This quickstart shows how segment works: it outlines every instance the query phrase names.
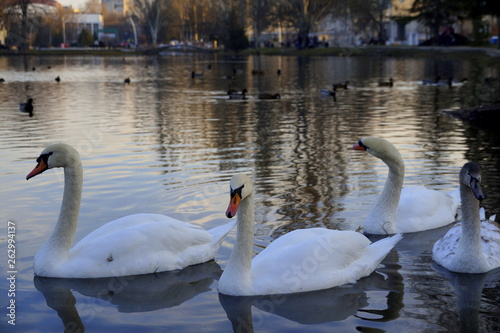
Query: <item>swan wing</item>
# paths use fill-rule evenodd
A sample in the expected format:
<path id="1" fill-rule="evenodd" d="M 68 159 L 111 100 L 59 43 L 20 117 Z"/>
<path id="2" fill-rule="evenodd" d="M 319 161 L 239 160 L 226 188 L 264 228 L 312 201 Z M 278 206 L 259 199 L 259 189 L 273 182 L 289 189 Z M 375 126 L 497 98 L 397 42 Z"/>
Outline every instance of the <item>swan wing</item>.
<path id="1" fill-rule="evenodd" d="M 142 274 L 179 269 L 191 265 L 211 260 L 216 251 L 211 250 L 213 238 L 212 234 L 197 226 L 174 219 L 166 216 L 154 214 L 138 214 L 124 217 L 111 222 L 87 235 L 71 249 L 70 256 L 62 268 L 67 274 L 77 275 L 81 277 L 98 277 Z"/>
<path id="2" fill-rule="evenodd" d="M 387 244 L 384 248 L 382 257 L 379 252 L 371 249 L 370 241 L 362 234 L 352 231 L 342 231 L 319 228 L 294 230 L 273 242 L 252 260 L 252 289 L 255 294 L 277 294 L 303 292 L 314 290 L 320 290 L 355 282 L 359 279 L 372 273 L 394 244 Z"/>
<path id="3" fill-rule="evenodd" d="M 444 267 L 450 267 L 450 263 L 452 262 L 453 258 L 457 252 L 458 246 L 458 242 L 461 236 L 462 232 L 461 222 L 456 224 L 441 238 L 435 243 L 433 247 L 432 254 L 433 260 L 439 264 Z"/>
<path id="4" fill-rule="evenodd" d="M 484 254 L 485 259 L 490 269 L 494 269 L 500 267 L 500 255 L 499 257 L 500 249 L 500 228 L 496 222 L 488 220 L 481 223 L 481 237 Z"/>
<path id="5" fill-rule="evenodd" d="M 434 260 L 440 265 L 452 271 L 461 272 L 468 272 L 480 262 L 482 262 L 482 272 L 484 272 L 500 267 L 500 258 L 498 255 L 500 247 L 500 228 L 495 222 L 489 221 L 483 221 L 481 224 L 481 242 L 483 249 L 483 255 L 484 261 L 479 258 L 471 258 L 470 253 L 465 253 L 459 249 L 458 245 L 462 232 L 461 222 L 455 225 L 440 239 L 434 244 L 432 254 Z"/>
<path id="6" fill-rule="evenodd" d="M 403 188 L 396 213 L 396 228 L 397 232 L 413 232 L 439 228 L 455 221 L 456 213 L 459 203 L 449 195 L 443 192 L 428 189 L 423 186 L 412 186 Z"/>

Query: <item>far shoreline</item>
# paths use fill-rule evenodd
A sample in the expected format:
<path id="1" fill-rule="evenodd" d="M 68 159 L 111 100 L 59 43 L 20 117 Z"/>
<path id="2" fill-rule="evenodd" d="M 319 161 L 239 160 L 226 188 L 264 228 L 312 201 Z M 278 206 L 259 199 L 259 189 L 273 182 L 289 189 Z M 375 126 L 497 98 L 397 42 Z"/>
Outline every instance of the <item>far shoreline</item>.
<path id="1" fill-rule="evenodd" d="M 237 55 L 241 56 L 270 55 L 307 57 L 316 56 L 336 56 L 349 57 L 364 56 L 418 58 L 425 57 L 432 57 L 448 59 L 452 58 L 462 59 L 466 59 L 470 57 L 480 57 L 491 58 L 491 60 L 500 60 L 500 49 L 494 47 L 446 46 L 359 46 L 357 47 L 321 47 L 304 49 L 300 50 L 293 48 L 273 48 L 247 49 L 237 53 L 223 50 L 203 49 L 197 50 L 184 50 L 179 48 L 171 50 L 164 50 L 165 53 L 190 53 L 213 54 L 232 56 Z M 37 49 L 20 51 L 4 50 L 0 50 L 0 56 L 124 56 L 150 56 L 159 54 L 157 50 L 106 49 L 84 48 L 55 48 L 51 49 Z"/>

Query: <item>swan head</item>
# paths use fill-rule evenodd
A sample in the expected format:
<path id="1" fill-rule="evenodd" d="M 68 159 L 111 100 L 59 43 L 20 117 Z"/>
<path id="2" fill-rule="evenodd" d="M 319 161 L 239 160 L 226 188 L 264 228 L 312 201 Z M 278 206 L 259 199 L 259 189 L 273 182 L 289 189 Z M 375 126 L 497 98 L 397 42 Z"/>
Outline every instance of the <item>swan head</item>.
<path id="1" fill-rule="evenodd" d="M 480 186 L 481 180 L 481 169 L 478 163 L 472 162 L 467 162 L 462 168 L 459 175 L 460 183 L 470 188 L 477 200 L 482 201 L 485 197 Z"/>
<path id="2" fill-rule="evenodd" d="M 226 212 L 226 217 L 230 218 L 234 217 L 242 200 L 249 196 L 253 191 L 253 186 L 251 181 L 249 177 L 243 174 L 237 174 L 232 177 L 230 183 L 230 202 Z"/>
<path id="3" fill-rule="evenodd" d="M 65 167 L 73 165 L 80 163 L 80 158 L 78 152 L 74 148 L 69 145 L 62 143 L 58 143 L 49 146 L 44 149 L 36 161 L 37 163 L 36 167 L 26 176 L 27 180 L 49 169 L 59 167 Z"/>
<path id="4" fill-rule="evenodd" d="M 387 162 L 396 161 L 399 163 L 404 163 L 402 158 L 399 152 L 395 146 L 387 140 L 382 138 L 374 137 L 367 137 L 360 139 L 357 143 L 353 145 L 353 150 L 360 150 L 365 151 L 387 163 Z"/>

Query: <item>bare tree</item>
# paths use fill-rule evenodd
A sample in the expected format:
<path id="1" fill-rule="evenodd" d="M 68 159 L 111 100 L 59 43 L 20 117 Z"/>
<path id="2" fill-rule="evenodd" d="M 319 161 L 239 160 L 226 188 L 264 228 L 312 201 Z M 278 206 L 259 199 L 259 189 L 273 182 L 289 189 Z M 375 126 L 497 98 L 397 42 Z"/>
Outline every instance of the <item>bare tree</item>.
<path id="1" fill-rule="evenodd" d="M 312 28 L 317 24 L 319 20 L 325 17 L 331 10 L 334 4 L 333 0 L 281 0 L 276 8 L 275 12 L 280 14 L 279 20 L 288 22 L 297 29 L 298 40 L 301 48 L 307 47 L 309 38 L 308 36 Z"/>
<path id="2" fill-rule="evenodd" d="M 33 39 L 31 35 L 28 28 L 29 28 L 29 10 L 32 5 L 30 0 L 7 0 L 2 2 L 2 7 L 4 7 L 4 19 L 12 24 L 18 25 L 16 23 L 20 24 L 16 41 L 12 44 L 15 44 L 21 48 L 28 46 L 30 46 Z"/>
<path id="3" fill-rule="evenodd" d="M 76 30 L 76 25 L 74 16 L 75 15 L 72 9 L 62 7 L 58 7 L 56 11 L 55 20 L 56 25 L 60 26 L 61 28 L 62 41 L 64 45 L 68 44 L 68 36 L 72 36 L 71 40 L 75 38 Z"/>
<path id="4" fill-rule="evenodd" d="M 169 30 L 172 35 L 184 40 L 195 40 L 193 41 L 208 40 L 215 33 L 218 22 L 222 19 L 225 8 L 223 0 L 173 0 L 171 3 L 171 10 L 169 13 Z"/>
<path id="5" fill-rule="evenodd" d="M 354 18 L 354 25 L 357 31 L 358 31 L 369 37 L 378 39 L 380 41 L 386 40 L 386 32 L 384 28 L 384 24 L 386 21 L 385 13 L 391 4 L 391 0 L 350 0 L 352 1 L 345 2 Z"/>
<path id="6" fill-rule="evenodd" d="M 159 32 L 162 28 L 165 23 L 166 14 L 170 4 L 170 1 L 166 0 L 134 0 L 132 9 L 134 14 L 139 20 L 140 23 L 144 25 L 147 29 L 149 33 L 150 39 L 153 47 L 156 47 L 158 39 Z"/>
<path id="7" fill-rule="evenodd" d="M 254 34 L 254 39 L 255 47 L 259 49 L 261 42 L 261 35 L 264 30 L 269 26 L 269 14 L 273 5 L 275 1 L 271 0 L 252 0 L 250 9 L 251 13 L 252 23 Z"/>
<path id="8" fill-rule="evenodd" d="M 0 6 L 1 15 L 0 19 L 9 29 L 9 43 L 15 45 L 20 48 L 31 47 L 40 30 L 41 26 L 46 24 L 46 20 L 49 13 L 46 6 L 35 5 L 31 0 L 2 0 Z M 52 2 L 48 1 L 48 4 L 52 4 L 56 2 Z"/>

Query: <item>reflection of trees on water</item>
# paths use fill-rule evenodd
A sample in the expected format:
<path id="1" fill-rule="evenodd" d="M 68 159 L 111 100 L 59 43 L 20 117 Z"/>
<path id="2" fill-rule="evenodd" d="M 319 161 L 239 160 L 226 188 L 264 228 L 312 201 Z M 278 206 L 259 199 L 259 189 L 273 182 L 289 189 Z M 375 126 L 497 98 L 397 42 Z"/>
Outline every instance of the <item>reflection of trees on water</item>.
<path id="1" fill-rule="evenodd" d="M 361 137 L 372 135 L 391 138 L 397 146 L 413 146 L 404 153 L 410 160 L 407 164 L 407 180 L 418 184 L 428 169 L 432 171 L 454 167 L 459 156 L 452 151 L 456 144 L 459 148 L 463 136 L 469 137 L 475 133 L 463 132 L 462 124 L 442 114 L 441 110 L 454 104 L 467 91 L 469 82 L 463 87 L 436 87 L 422 86 L 420 77 L 449 76 L 457 77 L 467 71 L 470 66 L 451 61 L 375 60 L 352 58 L 289 58 L 273 57 L 219 58 L 200 80 L 192 80 L 189 75 L 193 69 L 198 70 L 213 60 L 193 57 L 192 64 L 175 58 L 159 60 L 147 86 L 154 94 L 151 100 L 137 99 L 137 140 L 155 146 L 163 173 L 175 176 L 165 178 L 165 185 L 178 185 L 183 181 L 174 175 L 186 168 L 194 168 L 197 175 L 221 173 L 221 180 L 236 172 L 244 172 L 255 175 L 257 198 L 261 207 L 260 214 L 271 214 L 270 218 L 257 215 L 257 223 L 272 224 L 275 237 L 298 228 L 321 226 L 338 229 L 346 228 L 342 221 L 335 219 L 335 214 L 346 209 L 345 202 L 339 199 L 348 195 L 353 185 L 351 177 L 353 170 L 367 176 L 374 193 L 379 193 L 378 169 L 370 166 L 381 163 L 367 159 L 368 163 L 350 164 L 353 154 L 349 147 Z M 352 83 L 352 87 L 338 92 L 337 102 L 319 97 L 318 89 L 348 78 Z M 229 101 L 226 94 L 228 86 L 249 89 L 249 99 L 244 101 Z M 375 77 L 385 77 L 389 71 L 397 78 L 393 89 L 374 87 Z M 457 178 L 454 174 L 431 177 L 426 175 L 427 184 L 434 189 Z M 259 101 L 252 97 L 261 92 L 280 92 L 284 98 L 279 101 Z M 250 74 L 253 69 L 264 70 L 266 75 L 254 76 Z M 236 68 L 238 72 L 228 80 L 225 76 Z M 367 187 L 362 178 L 354 186 Z M 151 131 L 157 134 L 153 137 L 140 135 Z M 280 76 L 275 75 L 278 64 L 282 71 Z"/>

